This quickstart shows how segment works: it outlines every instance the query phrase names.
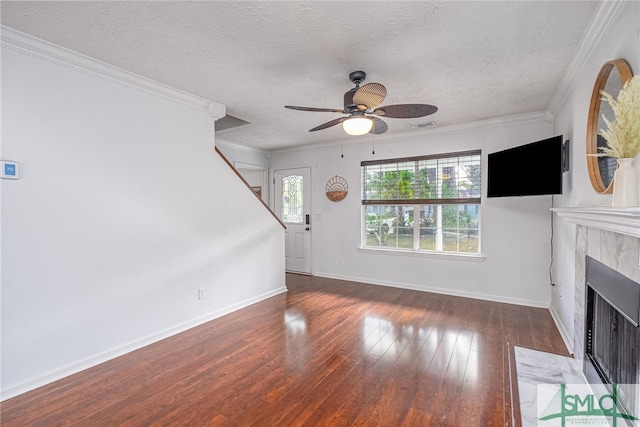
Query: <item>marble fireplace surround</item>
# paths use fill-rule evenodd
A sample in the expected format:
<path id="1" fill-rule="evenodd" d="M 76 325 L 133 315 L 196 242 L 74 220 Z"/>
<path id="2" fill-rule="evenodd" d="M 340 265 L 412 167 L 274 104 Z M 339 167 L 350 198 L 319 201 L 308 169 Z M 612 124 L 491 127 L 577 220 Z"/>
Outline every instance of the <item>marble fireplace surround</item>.
<path id="1" fill-rule="evenodd" d="M 587 380 L 584 372 L 585 344 L 586 256 L 592 257 L 636 282 L 640 283 L 640 208 L 619 208 L 596 207 L 592 208 L 556 208 L 552 209 L 559 217 L 576 224 L 575 260 L 575 302 L 573 348 L 573 358 L 514 346 L 512 353 L 512 364 L 513 368 L 512 387 L 515 379 L 517 387 L 512 395 L 513 424 L 522 427 L 537 426 L 537 387 L 541 384 L 586 384 Z"/>
<path id="2" fill-rule="evenodd" d="M 640 284 L 640 208 L 618 208 L 596 207 L 594 208 L 556 208 L 551 210 L 566 220 L 577 224 L 576 233 L 575 260 L 576 264 L 575 273 L 575 298 L 573 352 L 575 360 L 580 366 L 584 366 L 585 332 L 586 270 L 586 256 L 588 255 Z"/>

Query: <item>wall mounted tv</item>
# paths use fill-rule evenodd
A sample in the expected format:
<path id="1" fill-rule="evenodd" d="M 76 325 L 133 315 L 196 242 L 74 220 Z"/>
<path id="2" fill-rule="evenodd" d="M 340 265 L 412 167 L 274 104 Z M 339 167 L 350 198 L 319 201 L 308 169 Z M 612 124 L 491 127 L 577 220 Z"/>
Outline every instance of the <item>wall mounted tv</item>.
<path id="1" fill-rule="evenodd" d="M 563 144 L 563 135 L 553 137 L 497 152 L 488 154 L 488 174 L 487 197 L 502 197 L 562 194 L 563 184 L 563 172 L 568 170 L 568 140 Z"/>

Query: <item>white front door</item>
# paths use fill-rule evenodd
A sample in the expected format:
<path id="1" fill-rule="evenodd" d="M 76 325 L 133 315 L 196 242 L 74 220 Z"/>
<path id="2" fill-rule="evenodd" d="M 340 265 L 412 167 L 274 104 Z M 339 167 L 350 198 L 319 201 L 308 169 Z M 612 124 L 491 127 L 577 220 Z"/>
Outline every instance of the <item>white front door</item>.
<path id="1" fill-rule="evenodd" d="M 311 274 L 311 210 L 310 202 L 311 198 L 310 191 L 311 185 L 309 168 L 299 168 L 295 169 L 278 170 L 274 171 L 275 199 L 274 207 L 276 212 L 286 227 L 285 234 L 285 267 L 287 271 L 307 274 Z"/>

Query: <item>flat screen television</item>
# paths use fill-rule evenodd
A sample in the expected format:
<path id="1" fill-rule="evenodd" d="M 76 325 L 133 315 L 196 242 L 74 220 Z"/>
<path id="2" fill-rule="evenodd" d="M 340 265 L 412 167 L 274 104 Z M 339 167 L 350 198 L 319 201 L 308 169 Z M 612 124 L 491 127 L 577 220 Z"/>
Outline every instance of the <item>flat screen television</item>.
<path id="1" fill-rule="evenodd" d="M 563 136 L 559 135 L 550 138 L 497 152 L 488 154 L 488 168 L 487 197 L 502 197 L 562 194 L 563 186 L 563 171 L 567 169 L 567 144 L 563 144 Z"/>

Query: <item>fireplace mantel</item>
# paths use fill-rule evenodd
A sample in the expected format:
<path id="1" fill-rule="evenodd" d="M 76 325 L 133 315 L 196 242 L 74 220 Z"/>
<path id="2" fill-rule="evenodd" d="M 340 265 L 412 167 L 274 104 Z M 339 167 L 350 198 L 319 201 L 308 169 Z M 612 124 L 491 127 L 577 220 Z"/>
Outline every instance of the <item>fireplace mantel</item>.
<path id="1" fill-rule="evenodd" d="M 635 237 L 640 238 L 640 207 L 619 208 L 613 207 L 599 206 L 597 207 L 581 207 L 559 208 L 552 208 L 551 210 L 568 221 L 581 225 L 610 231 Z"/>

